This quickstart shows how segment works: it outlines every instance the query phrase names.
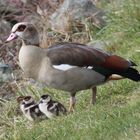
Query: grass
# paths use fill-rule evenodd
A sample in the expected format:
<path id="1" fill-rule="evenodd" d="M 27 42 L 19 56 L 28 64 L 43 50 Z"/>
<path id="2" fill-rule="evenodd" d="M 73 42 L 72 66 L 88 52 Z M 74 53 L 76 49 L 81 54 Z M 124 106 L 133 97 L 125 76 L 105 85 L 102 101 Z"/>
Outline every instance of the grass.
<path id="1" fill-rule="evenodd" d="M 1 129 L 3 138 L 9 140 L 27 140 L 25 139 L 33 140 L 38 139 L 43 140 L 48 139 L 52 140 L 58 139 L 62 140 L 65 139 L 70 140 L 81 139 L 79 140 L 88 139 L 90 140 L 93 139 L 97 140 L 108 139 L 116 140 L 121 139 L 138 139 L 140 132 L 140 112 L 139 114 L 140 106 L 140 98 L 139 94 L 140 88 L 137 84 L 129 81 L 123 80 L 116 83 L 110 83 L 99 88 L 97 104 L 95 106 L 91 106 L 88 102 L 90 98 L 90 91 L 86 91 L 78 94 L 77 107 L 75 112 L 66 116 L 50 120 L 46 120 L 38 123 L 32 123 L 27 120 L 22 116 L 15 116 L 16 112 L 14 107 L 17 106 L 16 101 L 9 102 L 2 107 L 6 110 L 6 112 L 2 111 L 1 114 L 2 118 L 1 119 Z M 64 93 L 59 93 L 55 89 L 55 93 L 53 96 L 57 98 L 61 98 L 62 101 L 66 104 L 68 97 L 66 94 L 64 97 L 60 96 Z M 126 87 L 124 90 L 124 86 L 128 87 L 128 90 Z"/>
<path id="2" fill-rule="evenodd" d="M 36 122 L 32 123 L 28 121 L 25 117 L 21 115 L 17 115 L 16 110 L 17 104 L 15 99 L 8 101 L 5 103 L 1 103 L 0 112 L 1 112 L 0 119 L 0 140 L 86 140 L 84 139 L 91 140 L 140 140 L 140 84 L 126 79 L 118 81 L 110 82 L 98 87 L 97 101 L 95 106 L 90 105 L 89 103 L 91 91 L 90 90 L 82 91 L 77 94 L 77 104 L 75 112 L 63 117 L 59 117 L 55 119 L 49 120 L 45 120 L 41 122 Z M 124 57 L 131 59 L 137 63 L 140 72 L 140 54 L 135 50 L 139 50 L 140 38 L 139 32 L 140 26 L 139 21 L 140 23 L 140 4 L 140 0 L 127 0 L 129 1 L 122 0 L 120 5 L 113 4 L 113 5 L 103 2 L 103 6 L 108 10 L 108 17 L 109 21 L 107 26 L 99 31 L 97 29 L 96 34 L 92 35 L 92 31 L 90 36 L 104 41 L 108 40 L 112 43 L 108 46 L 108 50 Z M 32 95 L 37 99 L 39 99 L 40 94 L 50 91 L 53 98 L 57 99 L 63 103 L 68 107 L 68 100 L 69 96 L 64 92 L 46 88 L 41 89 L 37 89 L 31 86 L 28 86 L 26 92 L 19 92 L 16 94 L 28 94 Z"/>

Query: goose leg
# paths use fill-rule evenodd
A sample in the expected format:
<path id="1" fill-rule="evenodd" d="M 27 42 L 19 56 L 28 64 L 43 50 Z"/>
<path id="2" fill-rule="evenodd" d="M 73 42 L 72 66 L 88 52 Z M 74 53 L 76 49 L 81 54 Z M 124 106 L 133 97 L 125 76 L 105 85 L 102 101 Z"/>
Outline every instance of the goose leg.
<path id="1" fill-rule="evenodd" d="M 96 100 L 97 87 L 93 87 L 92 90 L 92 91 L 91 104 L 95 104 Z"/>
<path id="2" fill-rule="evenodd" d="M 70 100 L 69 112 L 73 112 L 75 107 L 76 101 L 76 97 L 75 99 L 76 92 L 74 93 L 70 93 L 70 97 L 71 95 Z"/>

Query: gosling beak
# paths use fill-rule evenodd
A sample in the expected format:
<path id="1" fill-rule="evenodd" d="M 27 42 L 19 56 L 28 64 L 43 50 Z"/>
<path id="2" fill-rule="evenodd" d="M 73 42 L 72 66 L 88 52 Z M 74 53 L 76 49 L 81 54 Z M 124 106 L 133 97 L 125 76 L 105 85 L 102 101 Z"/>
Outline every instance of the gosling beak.
<path id="1" fill-rule="evenodd" d="M 5 42 L 6 43 L 7 43 L 17 38 L 18 37 L 16 33 L 11 33 L 10 35 Z"/>
<path id="2" fill-rule="evenodd" d="M 43 103 L 42 99 L 41 101 L 40 99 L 39 103 Z"/>

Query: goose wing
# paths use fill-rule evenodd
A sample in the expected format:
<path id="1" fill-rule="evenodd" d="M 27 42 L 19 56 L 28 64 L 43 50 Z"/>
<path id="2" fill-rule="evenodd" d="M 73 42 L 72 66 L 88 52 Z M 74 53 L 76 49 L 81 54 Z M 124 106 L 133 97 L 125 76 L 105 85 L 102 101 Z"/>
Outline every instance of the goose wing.
<path id="1" fill-rule="evenodd" d="M 54 65 L 58 65 L 67 64 L 73 66 L 85 67 L 92 66 L 94 67 L 95 66 L 111 70 L 120 71 L 125 70 L 131 66 L 133 64 L 129 61 L 128 61 L 125 59 L 116 55 L 112 55 L 96 48 L 90 46 L 74 43 L 60 43 L 62 44 L 57 44 L 48 48 L 47 51 L 47 55 L 49 58 L 53 66 Z"/>

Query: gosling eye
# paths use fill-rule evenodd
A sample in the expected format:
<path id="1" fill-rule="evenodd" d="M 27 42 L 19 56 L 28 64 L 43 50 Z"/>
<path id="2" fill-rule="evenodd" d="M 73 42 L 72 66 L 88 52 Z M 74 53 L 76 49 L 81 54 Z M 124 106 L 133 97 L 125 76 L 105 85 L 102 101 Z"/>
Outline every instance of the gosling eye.
<path id="1" fill-rule="evenodd" d="M 24 100 L 27 101 L 31 99 L 31 96 L 28 96 L 24 97 Z"/>
<path id="2" fill-rule="evenodd" d="M 42 95 L 41 98 L 43 99 L 47 99 L 48 97 L 48 95 Z"/>

